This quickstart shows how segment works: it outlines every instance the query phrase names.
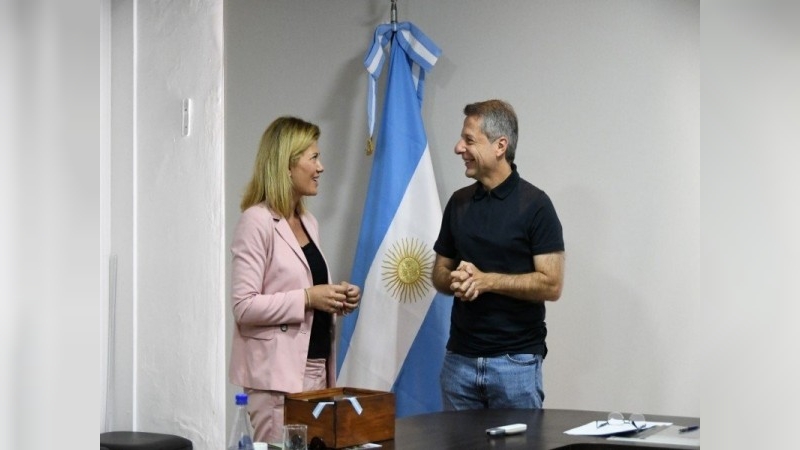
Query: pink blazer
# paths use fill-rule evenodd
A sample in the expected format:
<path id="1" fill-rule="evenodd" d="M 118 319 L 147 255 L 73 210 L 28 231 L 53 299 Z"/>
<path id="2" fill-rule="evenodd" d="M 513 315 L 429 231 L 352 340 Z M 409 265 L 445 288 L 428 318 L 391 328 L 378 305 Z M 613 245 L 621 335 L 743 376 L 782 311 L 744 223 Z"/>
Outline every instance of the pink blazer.
<path id="1" fill-rule="evenodd" d="M 235 230 L 231 249 L 232 257 L 232 305 L 235 325 L 233 332 L 229 372 L 230 382 L 241 387 L 290 393 L 302 392 L 304 374 L 314 310 L 306 311 L 304 289 L 312 286 L 312 275 L 305 257 L 287 221 L 270 210 L 263 203 L 251 207 L 244 211 Z M 319 248 L 319 232 L 317 220 L 311 213 L 305 213 L 301 219 L 311 239 Z M 333 388 L 335 381 L 335 346 L 332 339 L 331 356 L 328 361 L 328 386 Z M 330 331 L 335 337 L 335 325 Z"/>

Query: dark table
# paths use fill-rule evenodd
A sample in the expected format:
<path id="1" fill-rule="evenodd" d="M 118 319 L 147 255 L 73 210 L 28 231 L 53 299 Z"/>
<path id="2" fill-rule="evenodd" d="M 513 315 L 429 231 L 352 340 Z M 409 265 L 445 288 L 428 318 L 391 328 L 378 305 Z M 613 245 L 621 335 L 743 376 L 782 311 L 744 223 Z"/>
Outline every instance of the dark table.
<path id="1" fill-rule="evenodd" d="M 662 449 L 688 448 L 678 446 L 643 444 L 608 441 L 603 437 L 566 435 L 563 431 L 597 420 L 604 420 L 608 412 L 552 409 L 532 410 L 478 410 L 432 413 L 396 419 L 395 440 L 381 442 L 384 450 L 416 450 L 529 449 L 584 449 L 595 450 L 631 448 Z M 513 423 L 526 423 L 528 428 L 523 434 L 500 437 L 488 437 L 484 431 L 488 428 Z M 648 421 L 670 422 L 682 426 L 699 425 L 699 418 L 645 414 Z"/>

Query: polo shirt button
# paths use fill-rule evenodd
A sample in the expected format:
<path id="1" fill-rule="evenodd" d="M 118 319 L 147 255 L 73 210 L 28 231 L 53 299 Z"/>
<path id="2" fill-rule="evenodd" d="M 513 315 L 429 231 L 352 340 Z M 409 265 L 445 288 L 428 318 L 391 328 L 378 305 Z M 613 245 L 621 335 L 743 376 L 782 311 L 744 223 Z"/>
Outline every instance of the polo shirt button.
<path id="1" fill-rule="evenodd" d="M 280 324 L 280 329 L 282 332 L 286 332 L 288 329 L 288 325 L 286 324 L 282 324 L 281 326 Z"/>

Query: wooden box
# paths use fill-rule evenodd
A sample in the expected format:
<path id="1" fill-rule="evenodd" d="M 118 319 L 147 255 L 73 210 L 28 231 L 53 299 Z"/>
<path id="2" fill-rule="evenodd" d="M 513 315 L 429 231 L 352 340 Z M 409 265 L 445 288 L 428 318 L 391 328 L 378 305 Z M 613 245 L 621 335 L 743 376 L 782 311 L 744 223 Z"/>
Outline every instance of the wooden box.
<path id="1" fill-rule="evenodd" d="M 395 397 L 393 393 L 366 389 L 342 387 L 285 395 L 284 422 L 287 424 L 296 423 L 308 425 L 308 442 L 314 437 L 320 437 L 328 448 L 343 448 L 367 443 L 394 439 L 395 423 Z M 354 397 L 362 410 L 360 415 L 350 398 Z M 317 417 L 313 416 L 316 408 L 318 413 Z"/>

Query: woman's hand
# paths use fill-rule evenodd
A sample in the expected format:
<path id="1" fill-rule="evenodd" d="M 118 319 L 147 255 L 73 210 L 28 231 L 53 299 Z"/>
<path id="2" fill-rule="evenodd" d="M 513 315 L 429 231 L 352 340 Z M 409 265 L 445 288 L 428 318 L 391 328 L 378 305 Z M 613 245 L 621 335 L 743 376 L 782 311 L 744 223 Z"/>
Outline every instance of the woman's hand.
<path id="1" fill-rule="evenodd" d="M 305 289 L 308 296 L 310 309 L 316 309 L 333 314 L 343 310 L 347 298 L 346 293 L 347 288 L 345 286 L 333 284 L 322 284 Z"/>
<path id="2" fill-rule="evenodd" d="M 343 280 L 339 285 L 345 289 L 345 295 L 346 299 L 343 305 L 342 314 L 345 315 L 350 313 L 354 311 L 359 307 L 361 295 L 360 288 L 357 286 L 349 283 Z"/>

